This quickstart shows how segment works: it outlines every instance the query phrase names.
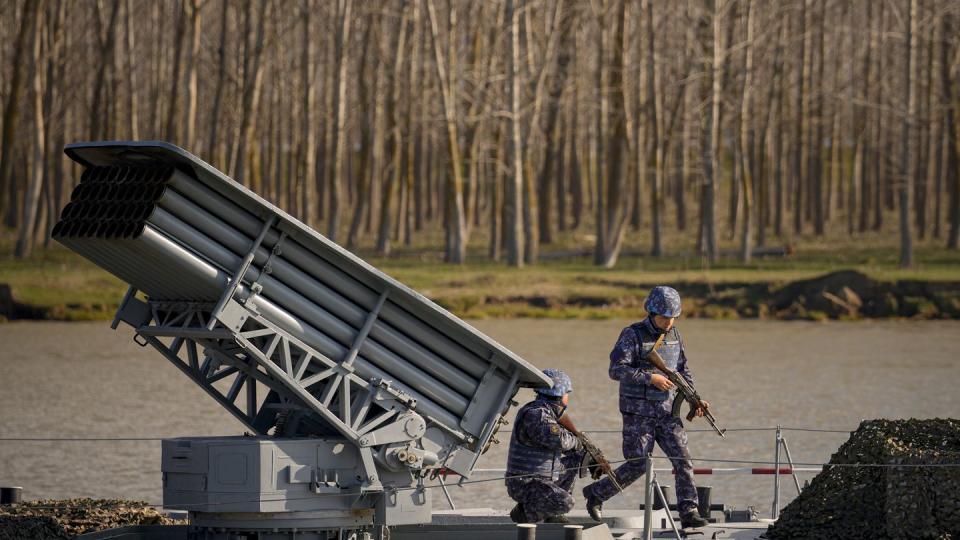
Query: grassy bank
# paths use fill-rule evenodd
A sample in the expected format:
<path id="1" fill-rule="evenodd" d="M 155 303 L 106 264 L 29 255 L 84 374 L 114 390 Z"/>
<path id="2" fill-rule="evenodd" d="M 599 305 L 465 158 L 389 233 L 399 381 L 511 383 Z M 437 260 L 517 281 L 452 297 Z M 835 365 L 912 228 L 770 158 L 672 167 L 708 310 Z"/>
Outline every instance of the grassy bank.
<path id="1" fill-rule="evenodd" d="M 785 285 L 840 270 L 855 270 L 884 285 L 884 292 L 894 295 L 895 309 L 886 309 L 883 316 L 960 317 L 953 309 L 952 282 L 960 281 L 960 253 L 927 243 L 916 247 L 916 269 L 899 270 L 896 250 L 886 235 L 829 243 L 804 238 L 792 246 L 792 255 L 757 258 L 749 265 L 742 265 L 731 255 L 707 270 L 690 246 L 680 246 L 676 254 L 656 258 L 639 255 L 640 246 L 627 246 L 615 270 L 595 268 L 588 256 L 573 254 L 574 239 L 566 238 L 552 250 L 544 250 L 544 259 L 536 266 L 518 269 L 491 262 L 477 262 L 458 267 L 444 264 L 437 249 L 419 245 L 397 250 L 394 258 L 382 259 L 360 249 L 360 255 L 377 267 L 463 317 L 476 318 L 505 317 L 600 318 L 635 317 L 650 286 L 663 283 L 676 284 L 688 299 L 688 315 L 712 318 L 748 317 L 801 318 L 835 317 L 816 308 L 803 311 L 765 307 Z M 110 319 L 126 287 L 121 281 L 55 243 L 23 262 L 12 258 L 13 237 L 6 233 L 0 237 L 0 284 L 9 284 L 17 307 L 17 317 L 62 320 Z M 937 284 L 934 292 L 897 291 L 903 282 Z"/>

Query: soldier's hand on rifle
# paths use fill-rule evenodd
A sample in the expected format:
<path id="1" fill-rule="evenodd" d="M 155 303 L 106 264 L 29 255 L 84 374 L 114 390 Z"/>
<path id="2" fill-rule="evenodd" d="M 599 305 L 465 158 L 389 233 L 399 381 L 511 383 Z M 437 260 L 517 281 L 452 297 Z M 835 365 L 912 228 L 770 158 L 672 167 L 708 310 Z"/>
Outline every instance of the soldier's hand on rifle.
<path id="1" fill-rule="evenodd" d="M 651 374 L 650 383 L 658 389 L 662 391 L 668 390 L 674 387 L 674 384 L 666 377 L 659 374 L 655 373 Z"/>
<path id="2" fill-rule="evenodd" d="M 700 417 L 704 416 L 706 412 L 709 407 L 709 403 L 706 401 L 701 401 L 699 406 L 695 409 L 696 417 Z"/>

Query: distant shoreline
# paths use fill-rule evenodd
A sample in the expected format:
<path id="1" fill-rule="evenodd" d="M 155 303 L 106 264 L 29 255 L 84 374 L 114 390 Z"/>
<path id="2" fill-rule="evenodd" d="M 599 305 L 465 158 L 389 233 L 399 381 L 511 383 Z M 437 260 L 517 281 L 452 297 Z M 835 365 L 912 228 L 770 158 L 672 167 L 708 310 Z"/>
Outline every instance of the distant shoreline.
<path id="1" fill-rule="evenodd" d="M 684 317 L 721 320 L 741 319 L 802 320 L 916 319 L 923 320 L 960 319 L 960 281 L 905 279 L 886 281 L 874 279 L 856 270 L 841 270 L 816 277 L 783 283 L 766 280 L 713 282 L 693 280 L 672 282 L 684 298 Z M 600 274 L 579 276 L 571 283 L 551 292 L 543 290 L 518 293 L 490 283 L 476 283 L 453 281 L 438 283 L 423 292 L 440 305 L 462 318 L 481 319 L 502 318 L 592 319 L 636 318 L 641 312 L 646 292 L 656 283 L 610 278 Z M 76 302 L 39 306 L 18 302 L 10 286 L 0 283 L 0 320 L 40 320 L 63 321 L 108 320 L 113 318 L 117 304 L 108 302 Z M 122 289 L 116 295 L 117 303 L 122 295 Z"/>

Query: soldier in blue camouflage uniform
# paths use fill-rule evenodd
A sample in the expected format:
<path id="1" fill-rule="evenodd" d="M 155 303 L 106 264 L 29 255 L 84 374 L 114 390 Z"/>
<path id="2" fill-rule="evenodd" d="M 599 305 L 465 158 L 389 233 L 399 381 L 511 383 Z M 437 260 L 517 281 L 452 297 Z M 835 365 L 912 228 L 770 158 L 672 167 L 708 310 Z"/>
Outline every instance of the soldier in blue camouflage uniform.
<path id="1" fill-rule="evenodd" d="M 692 385 L 693 381 L 686 359 L 680 335 L 673 323 L 681 311 L 680 297 L 675 289 L 659 285 L 652 290 L 645 303 L 647 318 L 624 329 L 610 355 L 609 377 L 620 382 L 619 407 L 623 419 L 622 442 L 623 454 L 627 461 L 616 469 L 616 475 L 621 485 L 626 487 L 645 474 L 647 463 L 646 456 L 651 455 L 655 441 L 672 462 L 676 477 L 676 491 L 681 522 L 685 528 L 705 526 L 706 522 L 697 514 L 698 500 L 687 442 L 687 435 L 680 419 L 671 415 L 671 406 L 675 393 L 674 386 L 664 375 L 660 374 L 646 358 L 655 345 L 666 365 L 676 371 Z M 619 491 L 608 477 L 583 488 L 588 511 L 595 520 L 600 521 L 602 502 L 614 496 Z M 697 415 L 702 417 L 703 411 L 698 409 Z"/>
<path id="2" fill-rule="evenodd" d="M 506 479 L 507 493 L 517 504 L 510 513 L 511 520 L 518 523 L 534 523 L 541 522 L 568 523 L 565 515 L 574 505 L 572 490 L 584 452 L 581 444 L 574 434 L 558 423 L 566 408 L 572 388 L 572 381 L 564 372 L 553 369 L 547 369 L 543 372 L 555 381 L 550 388 L 537 389 L 537 398 L 519 409 L 514 423 L 509 450 Z"/>

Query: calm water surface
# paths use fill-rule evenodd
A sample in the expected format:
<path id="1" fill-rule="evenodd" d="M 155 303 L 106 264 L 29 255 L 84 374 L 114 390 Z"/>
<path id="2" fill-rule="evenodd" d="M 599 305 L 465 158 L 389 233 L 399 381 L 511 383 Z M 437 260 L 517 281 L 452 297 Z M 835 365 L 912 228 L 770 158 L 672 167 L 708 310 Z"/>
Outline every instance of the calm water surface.
<path id="1" fill-rule="evenodd" d="M 739 322 L 690 320 L 680 324 L 699 391 L 713 406 L 720 425 L 734 430 L 777 426 L 850 431 L 866 418 L 960 417 L 960 322 L 895 322 L 819 323 L 757 321 Z M 0 438 L 139 438 L 241 434 L 245 428 L 161 356 L 134 343 L 129 327 L 112 332 L 107 323 L 29 323 L 0 324 Z M 0 440 L 0 485 L 23 485 L 25 498 L 118 497 L 161 502 L 160 441 L 25 442 Z M 619 431 L 616 382 L 607 379 L 607 353 L 626 321 L 501 320 L 473 322 L 479 328 L 539 367 L 561 367 L 573 377 L 575 387 L 570 411 L 583 429 Z M 706 460 L 773 461 L 773 431 L 731 431 L 724 440 L 710 432 L 691 432 L 690 445 L 698 467 L 739 465 Z M 713 500 L 742 508 L 754 504 L 763 514 L 770 511 L 773 481 L 772 476 L 699 476 L 698 483 L 714 486 Z M 796 462 L 823 463 L 849 434 L 789 430 L 784 433 Z M 451 493 L 459 506 L 510 507 L 501 480 L 454 488 Z M 501 434 L 502 443 L 483 456 L 478 467 L 497 468 L 505 464 L 507 435 Z M 636 507 L 643 489 L 638 484 L 605 505 L 609 508 Z M 621 459 L 619 432 L 594 435 L 611 458 Z M 796 494 L 791 481 L 784 477 L 782 493 L 785 502 Z M 446 504 L 437 492 L 434 505 L 441 509 Z M 707 425 L 698 419 L 688 428 L 697 429 Z M 532 394 L 524 390 L 519 397 L 526 401 Z M 670 486 L 674 480 L 667 476 L 660 480 Z"/>

